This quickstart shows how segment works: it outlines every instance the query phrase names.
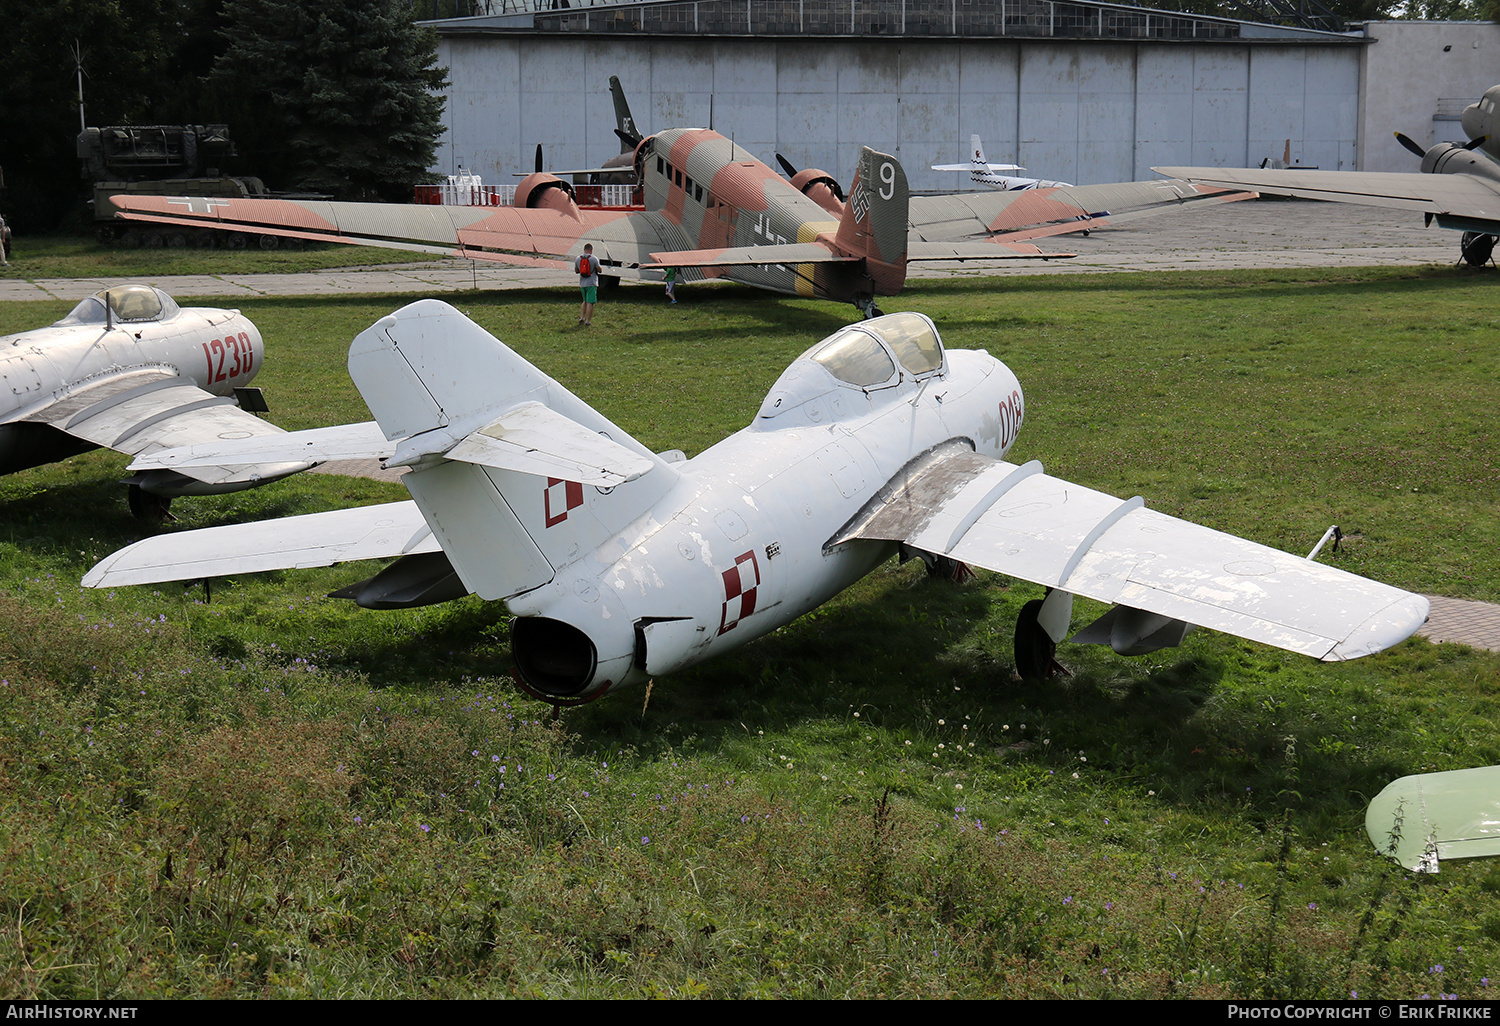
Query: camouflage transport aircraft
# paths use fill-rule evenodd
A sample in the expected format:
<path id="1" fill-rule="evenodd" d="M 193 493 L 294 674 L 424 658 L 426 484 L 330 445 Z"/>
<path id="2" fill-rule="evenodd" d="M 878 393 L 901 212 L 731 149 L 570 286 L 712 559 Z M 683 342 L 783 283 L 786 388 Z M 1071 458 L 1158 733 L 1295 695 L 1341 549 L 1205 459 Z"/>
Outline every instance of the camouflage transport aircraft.
<path id="1" fill-rule="evenodd" d="M 1500 234 L 1500 84 L 1488 89 L 1479 101 L 1463 109 L 1460 122 L 1470 141 L 1462 145 L 1444 141 L 1426 148 L 1401 132 L 1395 134 L 1403 146 L 1421 159 L 1421 174 L 1412 173 L 1281 169 L 1231 169 L 1200 167 L 1154 167 L 1160 173 L 1227 188 L 1252 188 L 1276 195 L 1420 211 L 1429 226 L 1435 219 L 1439 227 L 1461 231 L 1461 259 L 1473 267 L 1488 264 Z"/>
<path id="2" fill-rule="evenodd" d="M 876 298 L 901 291 L 908 261 L 1065 257 L 1035 249 L 1027 240 L 1091 228 L 1115 220 L 1185 203 L 1242 199 L 1252 195 L 1171 180 L 997 193 L 910 198 L 905 172 L 896 157 L 865 148 L 846 202 L 836 180 L 820 169 L 802 169 L 788 181 L 733 142 L 708 129 L 670 129 L 643 139 L 635 151 L 635 170 L 645 198 L 641 210 L 579 208 L 572 185 L 553 174 L 537 171 L 520 182 L 510 208 L 142 196 L 117 200 L 128 219 L 377 246 L 568 270 L 589 243 L 607 275 L 660 280 L 666 267 L 681 268 L 683 280 L 720 277 L 776 292 L 852 303 L 867 315 L 877 314 Z"/>

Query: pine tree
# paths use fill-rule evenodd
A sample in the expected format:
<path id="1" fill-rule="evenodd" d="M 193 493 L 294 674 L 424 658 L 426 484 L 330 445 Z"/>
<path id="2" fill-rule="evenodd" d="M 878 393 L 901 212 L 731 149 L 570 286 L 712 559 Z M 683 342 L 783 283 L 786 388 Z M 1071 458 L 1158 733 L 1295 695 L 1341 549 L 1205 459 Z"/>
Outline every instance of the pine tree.
<path id="1" fill-rule="evenodd" d="M 327 0 L 315 5 L 296 0 L 228 0 L 223 10 L 228 49 L 209 75 L 209 84 L 244 153 L 254 154 L 254 163 L 273 187 L 313 190 L 345 199 L 410 201 L 412 185 L 428 179 L 442 125 L 446 69 L 436 67 L 437 35 L 414 24 L 409 0 Z"/>

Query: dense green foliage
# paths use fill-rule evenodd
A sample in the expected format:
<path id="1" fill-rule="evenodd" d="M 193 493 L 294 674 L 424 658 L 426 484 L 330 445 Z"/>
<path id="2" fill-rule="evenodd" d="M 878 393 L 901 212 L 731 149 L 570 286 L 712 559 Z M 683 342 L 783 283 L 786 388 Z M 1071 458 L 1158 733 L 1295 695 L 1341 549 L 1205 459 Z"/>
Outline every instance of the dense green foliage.
<path id="1" fill-rule="evenodd" d="M 4 102 L 0 104 L 0 159 L 7 187 L 0 208 L 20 233 L 47 231 L 80 220 L 85 195 L 74 144 L 79 128 L 75 45 L 80 53 L 88 125 L 228 123 L 241 155 L 221 168 L 225 173 L 260 175 L 272 189 L 314 188 L 350 199 L 378 197 L 409 200 L 410 186 L 425 179 L 440 132 L 444 70 L 435 67 L 436 36 L 415 26 L 410 2 L 340 0 L 314 5 L 263 0 L 64 0 L 53 3 L 6 2 L 0 5 L 7 43 Z"/>
<path id="2" fill-rule="evenodd" d="M 124 514 L 120 455 L 96 453 L 0 480 L 0 977 L 5 997 L 855 996 L 1485 998 L 1500 966 L 1500 863 L 1472 859 L 1414 878 L 1383 861 L 1363 833 L 1364 803 L 1396 775 L 1500 762 L 1500 655 L 1413 640 L 1375 657 L 1329 666 L 1205 631 L 1144 660 L 1064 645 L 1072 677 L 1044 685 L 1012 680 L 1008 638 L 1016 610 L 1039 589 L 988 574 L 960 588 L 890 563 L 822 609 L 720 660 L 561 715 L 517 694 L 508 678 L 505 609 L 477 601 L 377 614 L 320 597 L 370 572 L 363 566 L 245 576 L 202 588 L 79 589 L 82 571 L 143 531 Z M 1041 459 L 1051 472 L 1279 547 L 1305 552 L 1330 521 L 1350 531 L 1337 565 L 1421 591 L 1500 600 L 1500 462 L 1488 415 L 1500 402 L 1492 275 L 1442 270 L 1347 270 L 1045 277 L 914 283 L 892 306 L 929 312 L 953 347 L 987 347 L 1016 370 L 1029 400 L 1015 459 Z M 719 287 L 680 290 L 681 305 L 664 309 L 658 289 L 622 289 L 605 298 L 590 333 L 577 330 L 574 290 L 449 296 L 454 303 L 649 445 L 697 452 L 746 423 L 785 363 L 844 318 L 837 308 Z M 266 385 L 278 422 L 295 429 L 365 416 L 342 366 L 348 339 L 401 300 L 342 297 L 237 301 L 268 337 Z M 305 474 L 247 494 L 176 503 L 177 530 L 401 498 L 399 485 Z M 47 323 L 68 303 L 0 307 L 0 333 Z"/>
<path id="3" fill-rule="evenodd" d="M 232 121 L 243 126 L 242 137 L 265 169 L 264 176 L 284 186 L 330 193 L 341 199 L 409 201 L 413 184 L 427 180 L 440 133 L 446 71 L 436 67 L 437 36 L 414 25 L 409 0 L 350 0 L 309 5 L 301 0 L 225 0 L 223 18 L 228 47 L 207 78 L 216 92 L 245 113 Z"/>

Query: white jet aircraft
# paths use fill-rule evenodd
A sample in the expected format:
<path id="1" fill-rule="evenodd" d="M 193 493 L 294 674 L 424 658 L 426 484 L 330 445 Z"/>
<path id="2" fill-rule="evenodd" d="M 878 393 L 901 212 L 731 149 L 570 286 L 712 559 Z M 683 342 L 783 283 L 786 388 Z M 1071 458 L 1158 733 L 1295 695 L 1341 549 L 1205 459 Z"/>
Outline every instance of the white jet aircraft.
<path id="1" fill-rule="evenodd" d="M 162 290 L 140 283 L 102 289 L 49 327 L 0 337 L 0 381 L 9 389 L 0 389 L 0 473 L 13 473 L 105 446 L 135 456 L 196 443 L 286 433 L 239 406 L 240 401 L 264 409 L 258 390 L 244 388 L 261 369 L 265 349 L 258 329 L 237 310 L 182 308 Z M 219 494 L 249 488 L 309 468 L 307 461 L 277 461 L 260 466 L 197 466 L 185 471 L 146 470 L 128 479 L 131 510 L 140 518 L 162 517 L 174 496 Z"/>
<path id="2" fill-rule="evenodd" d="M 766 397 L 751 425 L 692 458 L 652 452 L 452 307 L 424 299 L 378 321 L 352 341 L 349 370 L 378 423 L 295 433 L 244 446 L 240 459 L 308 459 L 376 455 L 410 470 L 402 477 L 414 501 L 159 536 L 112 553 L 83 579 L 88 587 L 113 587 L 399 555 L 378 575 L 334 593 L 373 608 L 412 606 L 473 594 L 505 602 L 516 616 L 511 645 L 524 688 L 556 704 L 572 704 L 712 658 L 787 623 L 831 598 L 896 552 L 951 557 L 1054 588 L 1023 615 L 1017 638 L 1018 667 L 1027 677 L 1046 676 L 1055 646 L 1069 631 L 1073 593 L 1117 605 L 1077 637 L 1135 655 L 1178 644 L 1195 623 L 1328 661 L 1374 653 L 1411 635 L 1427 618 L 1426 598 L 1145 509 L 1139 497 L 1124 501 L 1003 461 L 1025 419 L 1023 393 L 1012 371 L 985 351 L 946 351 L 930 319 L 901 312 L 847 327 L 817 343 L 787 368 Z M 201 446 L 140 461 L 137 466 L 181 469 L 231 458 L 228 446 Z"/>
<path id="3" fill-rule="evenodd" d="M 971 137 L 972 158 L 968 163 L 933 165 L 931 170 L 944 171 L 968 172 L 972 182 L 994 189 L 1004 191 L 1017 191 L 1029 189 L 1069 188 L 1071 183 L 1008 175 L 1002 172 L 1025 170 L 1021 165 L 986 162 L 980 136 L 974 133 Z"/>

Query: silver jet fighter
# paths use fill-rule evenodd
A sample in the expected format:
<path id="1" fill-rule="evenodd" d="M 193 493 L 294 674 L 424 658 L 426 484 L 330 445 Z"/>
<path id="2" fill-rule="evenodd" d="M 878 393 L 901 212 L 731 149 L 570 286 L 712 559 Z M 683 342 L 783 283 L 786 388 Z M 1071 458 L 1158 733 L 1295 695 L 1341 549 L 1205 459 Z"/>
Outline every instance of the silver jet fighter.
<path id="1" fill-rule="evenodd" d="M 516 615 L 511 646 L 524 687 L 556 704 L 584 701 L 727 652 L 812 610 L 897 553 L 957 559 L 1048 586 L 1017 628 L 1017 666 L 1025 676 L 1046 676 L 1055 644 L 1070 632 L 1073 593 L 1114 605 L 1082 637 L 1134 655 L 1177 644 L 1194 623 L 1327 660 L 1354 658 L 1396 644 L 1425 622 L 1428 602 L 1420 596 L 1145 509 L 1139 497 L 1124 501 L 1004 461 L 1025 418 L 1024 394 L 1010 369 L 985 351 L 945 350 L 930 319 L 901 312 L 842 329 L 806 350 L 775 382 L 751 424 L 691 459 L 651 451 L 451 306 L 425 299 L 382 319 L 353 340 L 350 373 L 377 423 L 320 429 L 242 446 L 241 459 L 373 455 L 411 470 L 402 477 L 414 501 L 160 536 L 117 551 L 90 571 L 85 586 L 112 587 L 399 555 L 382 573 L 335 593 L 372 608 L 413 606 L 467 595 L 505 602 Z M 205 446 L 147 461 L 176 468 L 231 459 L 230 447 Z"/>
<path id="2" fill-rule="evenodd" d="M 261 369 L 265 350 L 259 330 L 237 310 L 182 308 L 162 290 L 140 283 L 107 288 L 81 301 L 67 316 L 48 327 L 0 337 L 0 473 L 13 473 L 101 447 L 138 455 L 196 443 L 285 433 L 239 406 L 239 397 L 258 401 L 259 391 L 244 389 Z M 131 511 L 142 517 L 161 517 L 174 496 L 219 494 L 248 488 L 309 468 L 310 462 L 275 462 L 258 465 L 146 471 L 129 478 Z"/>

